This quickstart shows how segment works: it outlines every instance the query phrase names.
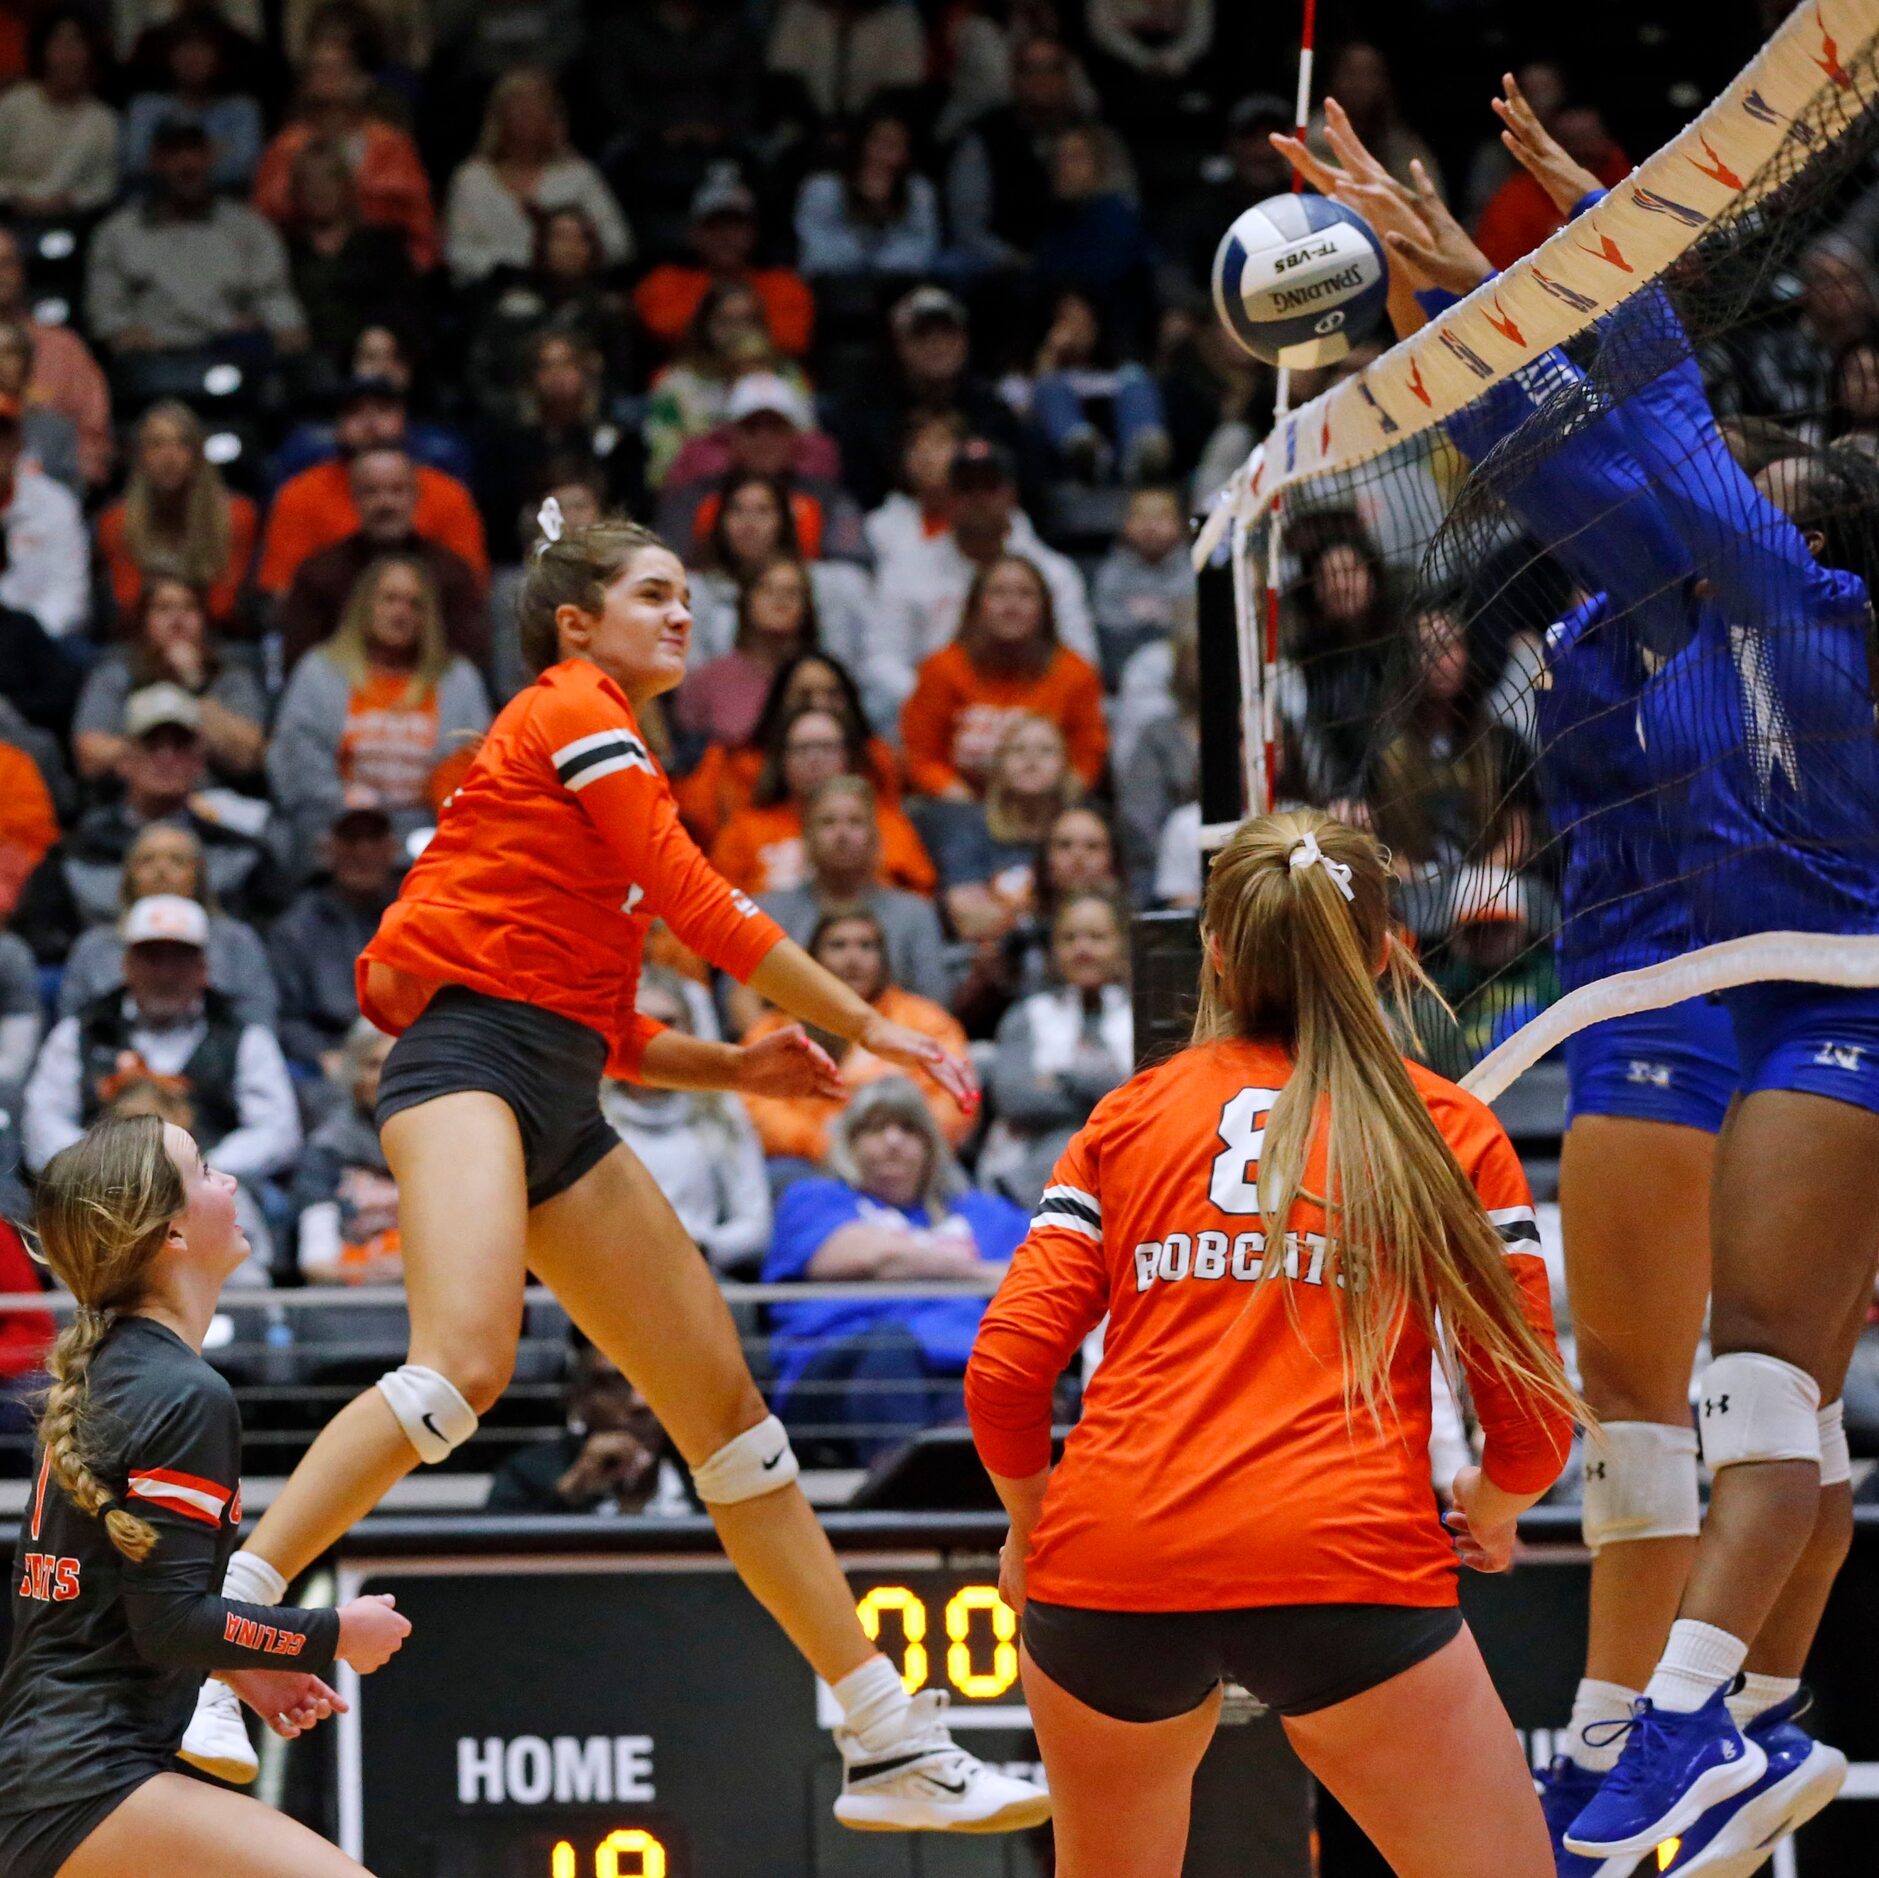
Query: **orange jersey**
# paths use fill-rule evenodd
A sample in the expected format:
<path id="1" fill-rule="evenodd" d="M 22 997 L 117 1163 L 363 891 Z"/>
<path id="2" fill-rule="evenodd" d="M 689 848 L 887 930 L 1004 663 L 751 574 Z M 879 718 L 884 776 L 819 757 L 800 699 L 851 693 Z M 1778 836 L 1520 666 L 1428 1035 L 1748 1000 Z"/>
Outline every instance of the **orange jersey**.
<path id="1" fill-rule="evenodd" d="M 708 745 L 694 770 L 674 784 L 682 817 L 698 842 L 708 849 L 721 829 L 733 816 L 752 805 L 763 766 L 763 752 L 751 746 L 735 748 L 715 743 Z M 865 773 L 882 805 L 898 806 L 900 799 L 899 763 L 891 747 L 880 737 L 869 737 L 865 747 Z"/>
<path id="2" fill-rule="evenodd" d="M 957 642 L 941 648 L 920 666 L 915 688 L 903 707 L 900 721 L 907 782 L 915 794 L 938 795 L 960 781 L 982 793 L 999 744 L 1013 718 L 1024 713 L 1044 717 L 1057 726 L 1065 738 L 1070 762 L 1087 787 L 1100 780 L 1108 745 L 1100 679 L 1093 666 L 1072 651 L 1058 647 L 1041 674 L 1005 676 L 982 672 Z"/>
<path id="3" fill-rule="evenodd" d="M 549 669 L 502 710 L 357 967 L 362 1012 L 392 1035 L 408 1027 L 436 990 L 447 983 L 558 1012 L 602 1034 L 614 1045 L 612 1074 L 633 1074 L 649 1027 L 634 1016 L 634 997 L 648 928 L 662 918 L 687 947 L 743 981 L 783 936 L 781 928 L 716 875 L 682 827 L 666 777 L 646 748 L 625 693 L 591 663 L 573 658 Z"/>
<path id="4" fill-rule="evenodd" d="M 1283 1275 L 1259 1285 L 1267 1238 L 1257 1208 L 1257 1164 L 1267 1113 L 1291 1070 L 1285 1051 L 1270 1043 L 1241 1042 L 1186 1050 L 1104 1098 L 1057 1165 L 1024 1244 L 982 1323 L 965 1388 L 980 1457 L 996 1475 L 1024 1479 L 1049 1462 L 1051 1389 L 1068 1360 L 1107 1313 L 1103 1355 L 1048 1491 L 1028 1563 L 1028 1590 L 1044 1600 L 1100 1610 L 1193 1610 L 1295 1603 L 1454 1604 L 1457 1569 L 1430 1483 L 1431 1343 L 1412 1323 L 1402 1329 L 1380 1429 L 1358 1398 L 1347 1416 L 1335 1302 L 1324 1271 L 1323 1209 L 1300 1201 L 1285 1233 Z M 1526 1180 L 1509 1141 L 1486 1106 L 1414 1064 L 1412 1080 L 1506 1243 L 1526 1320 L 1551 1343 L 1548 1285 Z M 1517 1395 L 1464 1351 L 1493 1480 L 1511 1493 L 1535 1492 L 1555 1479 L 1571 1440 L 1568 1420 Z M 1323 1191 L 1323 1132 L 1308 1164 L 1306 1187 Z"/>

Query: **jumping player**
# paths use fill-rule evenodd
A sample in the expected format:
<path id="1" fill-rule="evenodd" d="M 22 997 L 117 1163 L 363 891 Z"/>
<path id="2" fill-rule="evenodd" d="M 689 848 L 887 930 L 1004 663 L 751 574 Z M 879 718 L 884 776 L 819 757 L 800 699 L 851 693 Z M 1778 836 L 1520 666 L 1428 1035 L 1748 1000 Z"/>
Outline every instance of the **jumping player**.
<path id="1" fill-rule="evenodd" d="M 1389 878 L 1376 841 L 1313 810 L 1250 820 L 1218 855 L 1207 882 L 1202 1003 L 1191 1047 L 1106 1097 L 1057 1165 L 1026 1240 L 984 1320 L 966 1378 L 973 1435 L 1012 1521 L 1000 1583 L 1022 1618 L 1024 1684 L 1054 1798 L 1059 1878 L 1168 1878 L 1182 1867 L 1192 1781 L 1231 1675 L 1281 1714 L 1293 1745 L 1403 1878 L 1548 1878 L 1548 1835 L 1517 1738 L 1456 1607 L 1455 1559 L 1492 1571 L 1510 1562 L 1516 1517 L 1552 1484 L 1568 1450 L 1577 1401 L 1557 1362 L 1530 1195 L 1513 1149 L 1486 1107 L 1396 1054 L 1377 994 L 1377 975 L 1415 976 L 1389 935 Z M 1451 1550 L 1429 1484 L 1431 1350 L 1440 1342 L 1467 1372 L 1487 1438 L 1482 1463 L 1456 1476 Z M 1050 1395 L 1065 1362 L 1106 1312 L 1105 1350 L 1059 1468 L 1050 1468 Z"/>
<path id="2" fill-rule="evenodd" d="M 306 1828 L 272 1810 L 175 1773 L 172 1762 L 205 1672 L 221 1677 L 289 1739 L 342 1706 L 322 1678 L 337 1656 L 368 1673 L 396 1651 L 410 1627 L 385 1596 L 358 1599 L 337 1610 L 264 1609 L 217 1595 L 238 1531 L 240 1421 L 229 1386 L 199 1355 L 222 1285 L 250 1251 L 235 1214 L 236 1181 L 205 1168 L 193 1140 L 178 1127 L 145 1117 L 104 1121 L 52 1160 L 39 1186 L 39 1234 L 47 1261 L 79 1305 L 50 1354 L 51 1383 L 39 1421 L 35 1480 L 14 1559 L 11 1650 L 0 1683 L 0 1873 L 6 1878 L 108 1878 L 127 1871 L 211 1871 L 237 1878 L 356 1878 L 362 1868 Z"/>
<path id="3" fill-rule="evenodd" d="M 1582 1384 L 1602 1437 L 1586 1458 L 1581 1530 L 1593 1555 L 1587 1651 L 1563 1751 L 1539 1779 L 1560 1878 L 1621 1878 L 1637 1861 L 1583 1859 L 1559 1841 L 1620 1756 L 1611 1724 L 1626 1720 L 1671 1631 L 1700 1527 L 1697 1451 L 1688 1395 L 1710 1287 L 1709 1196 L 1715 1146 L 1737 1084 L 1734 1037 L 1721 1004 L 1698 998 L 1588 1027 L 1566 1043 L 1569 1107 L 1560 1165 L 1561 1220 Z M 1495 467 L 1491 487 L 1570 571 L 1586 598 L 1548 632 L 1537 705 L 1540 790 L 1564 850 L 1557 960 L 1564 991 L 1686 953 L 1693 946 L 1678 838 L 1635 733 L 1636 708 L 1648 674 L 1638 626 L 1667 640 L 1682 629 L 1691 570 L 1687 552 L 1652 504 L 1645 475 L 1629 455 L 1621 406 L 1568 429 L 1551 449 L 1512 452 Z M 1412 202 L 1363 145 L 1334 101 L 1326 103 L 1327 131 L 1343 169 L 1335 171 L 1291 138 L 1273 140 L 1313 185 L 1362 214 L 1380 234 L 1406 236 L 1426 258 L 1395 252 L 1396 265 L 1420 291 L 1390 302 L 1402 337 L 1494 272 L 1451 218 L 1436 243 L 1433 210 Z M 1557 350 L 1491 388 L 1447 423 L 1452 439 L 1478 466 L 1549 398 L 1568 395 L 1581 375 Z M 1536 170 L 1567 163 L 1509 77 L 1498 107 Z M 1653 1219 L 1651 1259 L 1637 1258 L 1636 1220 Z"/>
<path id="4" fill-rule="evenodd" d="M 1049 1814 L 1042 1790 L 989 1769 L 952 1744 L 936 1692 L 912 1698 L 860 1628 L 850 1591 L 800 1489 L 787 1435 L 758 1394 L 712 1274 L 642 1165 L 599 1115 L 602 1070 L 669 1087 L 727 1087 L 764 1094 L 830 1093 L 834 1066 L 795 1028 L 743 1050 L 684 1037 L 635 1017 L 634 992 L 647 927 L 662 917 L 682 942 L 797 1017 L 976 1099 L 969 1071 L 933 1041 L 883 1019 L 710 869 L 680 825 L 669 785 L 639 732 L 635 711 L 682 680 L 691 626 L 684 566 L 652 533 L 627 522 L 602 522 L 566 532 L 549 509 L 519 604 L 522 648 L 540 677 L 504 709 L 359 965 L 362 1009 L 399 1040 L 385 1063 L 376 1113 L 398 1193 L 411 1333 L 409 1360 L 348 1406 L 317 1439 L 230 1569 L 230 1587 L 268 1603 L 420 1461 L 439 1462 L 469 1438 L 510 1377 L 529 1272 L 553 1290 L 577 1325 L 637 1384 L 687 1462 L 734 1566 L 838 1698 L 845 1777 L 837 1818 L 863 1828 L 993 1831 L 1032 1825 Z M 219 1769 L 242 1771 L 246 1738 L 224 1704 L 196 1741 Z"/>

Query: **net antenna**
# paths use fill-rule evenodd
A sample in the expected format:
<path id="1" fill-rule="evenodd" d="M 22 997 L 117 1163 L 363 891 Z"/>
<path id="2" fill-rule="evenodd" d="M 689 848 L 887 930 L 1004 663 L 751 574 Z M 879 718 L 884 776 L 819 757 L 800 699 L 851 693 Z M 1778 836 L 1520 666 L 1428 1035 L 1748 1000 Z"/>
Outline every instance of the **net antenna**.
<path id="1" fill-rule="evenodd" d="M 1324 713 L 1301 708 L 1302 676 L 1327 677 L 1282 647 L 1282 605 L 1310 594 L 1306 559 L 1333 537 L 1335 514 L 1350 516 L 1391 571 L 1412 574 L 1420 612 L 1504 606 L 1510 591 L 1571 564 L 1571 539 L 1524 545 L 1495 488 L 1521 469 L 1625 401 L 1648 376 L 1609 337 L 1642 306 L 1677 304 L 1690 345 L 1706 368 L 1775 297 L 1770 285 L 1875 138 L 1879 0 L 1803 0 L 1729 86 L 1685 129 L 1546 242 L 1365 367 L 1293 411 L 1283 373 L 1274 425 L 1218 495 L 1193 544 L 1197 570 L 1230 552 L 1240 665 L 1246 799 L 1255 812 L 1271 806 L 1280 787 L 1281 726 L 1318 725 Z M 1598 1021 L 1765 979 L 1879 987 L 1879 934 L 1842 930 L 1742 932 L 1694 941 L 1481 1023 L 1462 1059 L 1437 1065 L 1489 1100 L 1568 1036 Z M 1531 405 L 1531 419 L 1472 467 L 1456 445 L 1497 391 L 1513 384 Z M 1287 793 L 1337 800 L 1335 751 L 1315 779 L 1287 776 Z M 1383 713 L 1372 712 L 1364 761 L 1373 787 Z M 1588 364 L 1562 388 L 1555 347 Z M 1309 7 L 1298 116 L 1307 115 L 1311 20 Z M 1523 601 L 1536 630 L 1560 616 L 1531 596 Z M 1468 854 L 1471 891 L 1483 894 L 1481 853 Z M 1679 468 L 1668 463 L 1650 474 L 1674 484 Z M 1485 901 L 1461 917 L 1499 918 Z M 1745 696 L 1745 715 L 1765 714 L 1763 702 Z"/>

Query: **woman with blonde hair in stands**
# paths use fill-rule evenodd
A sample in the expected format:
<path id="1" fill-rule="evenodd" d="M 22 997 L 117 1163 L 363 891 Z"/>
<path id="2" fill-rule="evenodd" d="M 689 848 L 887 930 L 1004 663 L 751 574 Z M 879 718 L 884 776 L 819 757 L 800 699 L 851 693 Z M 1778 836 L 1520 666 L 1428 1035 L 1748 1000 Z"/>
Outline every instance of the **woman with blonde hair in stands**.
<path id="1" fill-rule="evenodd" d="M 113 1878 L 121 1872 L 211 1870 L 238 1878 L 344 1878 L 363 1869 L 306 1827 L 250 1800 L 183 1777 L 173 1761 L 204 1675 L 219 1678 L 288 1740 L 345 1706 L 323 1679 L 337 1659 L 370 1673 L 392 1656 L 411 1627 L 386 1595 L 354 1599 L 336 1610 L 269 1608 L 220 1596 L 223 1572 L 239 1541 L 240 1418 L 230 1386 L 200 1355 L 221 1290 L 249 1255 L 232 1177 L 209 1170 L 185 1130 L 148 1115 L 103 1121 L 49 1163 L 37 1193 L 42 1254 L 78 1306 L 50 1352 L 51 1382 L 40 1414 L 33 1494 L 22 1517 L 10 1652 L 0 1683 L 0 1868 L 11 1878 Z"/>
<path id="2" fill-rule="evenodd" d="M 1487 1107 L 1397 1054 L 1376 983 L 1418 976 L 1390 931 L 1390 878 L 1376 840 L 1313 810 L 1250 819 L 1219 852 L 1206 887 L 1201 1005 L 1190 1047 L 1105 1096 L 1062 1157 L 975 1345 L 965 1392 L 978 1450 L 1011 1517 L 1000 1588 L 1023 1624 L 1022 1675 L 1054 1802 L 1058 1878 L 1172 1878 L 1183 1866 L 1192 1776 L 1213 1734 L 1228 1677 L 1280 1714 L 1292 1745 L 1402 1878 L 1553 1878 L 1550 1843 L 1524 1752 L 1456 1606 L 1456 1562 L 1496 1572 L 1511 1562 L 1516 1518 L 1556 1480 L 1582 1407 L 1559 1365 L 1530 1194 L 1516 1154 Z M 1466 1373 L 1486 1439 L 1481 1461 L 1457 1474 L 1446 1532 L 1429 1488 L 1432 1352 Z M 1051 1393 L 1061 1370 L 1106 1315 L 1105 1351 L 1058 1467 L 1051 1464 Z"/>
<path id="3" fill-rule="evenodd" d="M 268 751 L 268 774 L 276 805 L 292 820 L 306 855 L 347 806 L 379 806 L 387 811 L 401 837 L 433 822 L 443 799 L 466 769 L 473 741 L 490 726 L 490 709 L 482 680 L 467 660 L 448 651 L 436 589 L 422 561 L 393 553 L 377 560 L 360 576 L 333 636 L 296 665 L 283 696 Z"/>
<path id="4" fill-rule="evenodd" d="M 251 498 L 231 491 L 205 452 L 205 429 L 194 411 L 178 399 L 165 399 L 149 407 L 136 426 L 131 473 L 123 496 L 103 509 L 97 521 L 98 541 L 121 620 L 134 619 L 147 582 L 159 573 L 181 577 L 202 594 L 211 626 L 223 632 L 236 625 L 243 590 L 258 539 L 258 512 Z"/>

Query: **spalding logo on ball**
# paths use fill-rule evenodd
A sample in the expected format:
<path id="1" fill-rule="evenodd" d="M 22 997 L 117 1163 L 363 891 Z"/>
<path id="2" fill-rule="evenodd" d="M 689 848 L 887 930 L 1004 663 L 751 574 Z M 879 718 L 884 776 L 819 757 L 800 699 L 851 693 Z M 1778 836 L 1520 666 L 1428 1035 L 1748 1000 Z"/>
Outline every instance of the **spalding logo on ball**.
<path id="1" fill-rule="evenodd" d="M 1387 259 L 1376 237 L 1359 216 L 1334 200 L 1310 193 L 1273 196 L 1239 215 L 1217 249 L 1213 270 L 1213 296 L 1220 318 L 1242 348 L 1267 363 L 1300 368 L 1327 365 L 1342 358 L 1375 327 L 1385 310 L 1388 290 Z"/>

